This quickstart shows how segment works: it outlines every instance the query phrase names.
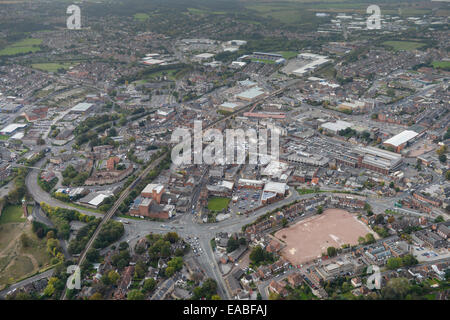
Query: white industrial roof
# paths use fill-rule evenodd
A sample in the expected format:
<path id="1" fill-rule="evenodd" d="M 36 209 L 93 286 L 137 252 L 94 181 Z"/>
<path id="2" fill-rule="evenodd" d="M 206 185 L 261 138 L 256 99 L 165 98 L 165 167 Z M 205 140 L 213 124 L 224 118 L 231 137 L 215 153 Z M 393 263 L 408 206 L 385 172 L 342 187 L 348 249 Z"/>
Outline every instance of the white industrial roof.
<path id="1" fill-rule="evenodd" d="M 152 193 L 154 189 L 159 194 L 164 187 L 165 186 L 158 184 L 148 184 L 144 189 L 142 192 L 143 193 Z"/>
<path id="2" fill-rule="evenodd" d="M 335 121 L 337 122 L 328 122 L 321 125 L 321 127 L 322 127 L 329 130 L 337 132 L 341 130 L 344 130 L 348 128 L 353 126 L 353 124 L 345 121 L 339 120 Z"/>
<path id="3" fill-rule="evenodd" d="M 279 194 L 284 194 L 286 190 L 286 183 L 273 182 L 271 181 L 266 183 L 264 188 L 264 192 L 271 192 Z"/>
<path id="4" fill-rule="evenodd" d="M 208 53 L 201 53 L 203 54 L 199 54 L 195 56 L 197 58 L 206 59 L 210 58 L 214 56 L 214 54 Z"/>
<path id="5" fill-rule="evenodd" d="M 90 201 L 88 202 L 90 205 L 97 206 L 101 204 L 105 199 L 109 197 L 109 195 L 101 194 L 98 195 Z"/>
<path id="6" fill-rule="evenodd" d="M 223 180 L 221 185 L 226 188 L 229 189 L 233 189 L 234 183 L 229 181 Z"/>
<path id="7" fill-rule="evenodd" d="M 15 139 L 18 140 L 22 139 L 24 137 L 24 133 L 23 132 L 19 132 L 17 133 L 12 136 L 11 135 L 11 139 Z"/>
<path id="8" fill-rule="evenodd" d="M 254 87 L 241 93 L 237 95 L 237 97 L 251 99 L 253 99 L 265 93 L 261 88 L 257 87 Z"/>
<path id="9" fill-rule="evenodd" d="M 12 123 L 14 124 L 10 124 L 2 129 L 1 132 L 4 133 L 9 134 L 20 128 L 23 128 L 27 126 L 26 124 L 22 124 Z"/>
<path id="10" fill-rule="evenodd" d="M 419 134 L 411 130 L 405 130 L 400 133 L 392 137 L 384 142 L 385 144 L 389 144 L 393 146 L 397 147 L 410 140 L 414 138 Z"/>
<path id="11" fill-rule="evenodd" d="M 93 104 L 91 103 L 86 103 L 82 102 L 84 103 L 79 103 L 72 108 L 71 111 L 75 111 L 82 112 L 89 110 L 90 106 L 91 108 Z"/>
<path id="12" fill-rule="evenodd" d="M 238 104 L 230 102 L 225 102 L 220 105 L 222 107 L 231 108 L 235 109 L 234 108 L 238 107 Z"/>

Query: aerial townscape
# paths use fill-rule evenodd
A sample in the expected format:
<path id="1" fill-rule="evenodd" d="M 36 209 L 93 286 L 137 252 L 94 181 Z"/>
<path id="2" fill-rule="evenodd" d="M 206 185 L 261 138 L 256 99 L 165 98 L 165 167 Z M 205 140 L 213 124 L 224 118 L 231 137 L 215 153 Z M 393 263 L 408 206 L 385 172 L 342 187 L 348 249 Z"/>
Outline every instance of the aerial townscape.
<path id="1" fill-rule="evenodd" d="M 450 300 L 450 42 L 448 1 L 412 0 L 407 1 L 319 0 L 90 0 L 76 1 L 48 0 L 0 0 L 0 300 L 429 300 Z"/>

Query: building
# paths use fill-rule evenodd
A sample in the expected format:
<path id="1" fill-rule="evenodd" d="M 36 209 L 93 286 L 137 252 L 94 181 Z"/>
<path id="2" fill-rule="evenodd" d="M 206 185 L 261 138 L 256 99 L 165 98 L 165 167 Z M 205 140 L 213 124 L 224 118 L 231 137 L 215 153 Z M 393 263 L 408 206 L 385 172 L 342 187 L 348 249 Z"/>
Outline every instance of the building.
<path id="1" fill-rule="evenodd" d="M 286 61 L 281 54 L 268 53 L 262 52 L 253 52 L 253 54 L 248 58 L 255 60 L 262 60 L 273 61 L 276 63 L 283 63 Z"/>
<path id="2" fill-rule="evenodd" d="M 21 129 L 27 127 L 27 124 L 23 124 L 13 123 L 14 124 L 10 124 L 2 129 L 1 131 L 0 129 L 0 134 L 3 135 L 11 135 L 17 131 L 19 129 Z"/>
<path id="3" fill-rule="evenodd" d="M 396 152 L 400 152 L 403 148 L 415 139 L 418 135 L 419 134 L 411 130 L 405 130 L 400 133 L 392 137 L 384 142 L 383 145 L 389 148 L 393 148 Z"/>
<path id="4" fill-rule="evenodd" d="M 265 92 L 259 87 L 254 87 L 247 90 L 236 95 L 236 98 L 246 101 L 251 102 L 265 95 Z"/>
<path id="5" fill-rule="evenodd" d="M 284 197 L 288 189 L 286 183 L 273 182 L 271 181 L 265 184 L 263 192 L 261 198 L 261 202 L 264 204 L 271 203 L 280 199 Z"/>
<path id="6" fill-rule="evenodd" d="M 27 121 L 32 122 L 37 120 L 44 119 L 47 117 L 48 107 L 44 106 L 34 106 L 29 110 L 25 112 L 22 114 L 26 119 Z"/>
<path id="7" fill-rule="evenodd" d="M 270 282 L 269 286 L 269 290 L 281 296 L 282 297 L 286 296 L 288 293 L 287 289 L 285 288 L 286 284 L 283 282 L 279 282 L 274 280 Z"/>
<path id="8" fill-rule="evenodd" d="M 358 165 L 358 167 L 361 167 L 384 174 L 397 171 L 402 163 L 402 158 L 399 154 L 373 147 L 357 147 L 353 150 L 362 156 Z"/>
<path id="9" fill-rule="evenodd" d="M 302 76 L 309 73 L 313 71 L 320 66 L 324 65 L 330 61 L 328 57 L 316 54 L 308 53 L 302 53 L 297 56 L 297 59 L 299 59 L 307 61 L 308 62 L 301 67 L 292 71 L 291 73 L 298 76 Z"/>
<path id="10" fill-rule="evenodd" d="M 88 112 L 92 109 L 93 105 L 92 103 L 86 103 L 82 102 L 84 103 L 79 103 L 73 107 L 70 111 L 72 113 L 83 114 Z"/>
<path id="11" fill-rule="evenodd" d="M 150 198 L 154 200 L 159 204 L 161 203 L 161 198 L 165 190 L 164 186 L 159 184 L 148 184 L 141 193 L 142 198 Z"/>
<path id="12" fill-rule="evenodd" d="M 119 157 L 115 156 L 110 158 L 109 158 L 106 163 L 106 166 L 108 170 L 114 170 L 115 166 L 119 163 L 120 159 Z"/>
<path id="13" fill-rule="evenodd" d="M 300 285 L 303 281 L 303 279 L 300 273 L 290 273 L 292 274 L 288 275 L 287 280 L 290 285 L 290 286 L 294 288 Z"/>
<path id="14" fill-rule="evenodd" d="M 20 111 L 20 109 L 24 106 L 21 104 L 8 102 L 2 105 L 0 105 L 0 113 L 16 113 Z"/>
<path id="15" fill-rule="evenodd" d="M 193 58 L 194 61 L 202 62 L 205 61 L 211 61 L 214 56 L 214 54 L 210 53 L 204 53 L 196 55 Z"/>
<path id="16" fill-rule="evenodd" d="M 219 106 L 219 110 L 225 111 L 228 112 L 233 112 L 237 110 L 239 106 L 238 104 L 230 102 L 224 102 Z"/>
<path id="17" fill-rule="evenodd" d="M 326 131 L 336 135 L 337 133 L 338 135 L 339 131 L 344 130 L 353 126 L 353 124 L 345 121 L 339 120 L 335 121 L 337 122 L 327 122 L 321 125 L 321 129 L 322 128 Z"/>

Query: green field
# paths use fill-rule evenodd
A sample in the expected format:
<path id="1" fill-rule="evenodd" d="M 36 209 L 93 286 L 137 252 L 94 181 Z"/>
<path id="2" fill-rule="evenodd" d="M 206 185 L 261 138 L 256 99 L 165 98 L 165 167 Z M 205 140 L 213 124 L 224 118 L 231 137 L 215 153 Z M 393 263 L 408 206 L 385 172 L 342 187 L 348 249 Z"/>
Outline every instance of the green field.
<path id="1" fill-rule="evenodd" d="M 49 266 L 51 259 L 46 250 L 46 238 L 39 239 L 33 231 L 30 223 L 28 221 L 20 223 L 11 223 L 7 225 L 0 225 L 0 291 L 8 284 L 12 284 L 34 274 L 41 269 Z M 26 236 L 28 240 L 25 246 L 21 239 Z"/>
<path id="2" fill-rule="evenodd" d="M 433 67 L 435 68 L 447 70 L 450 70 L 450 61 L 433 61 L 432 64 Z"/>
<path id="3" fill-rule="evenodd" d="M 22 207 L 18 205 L 16 206 L 11 206 L 11 205 L 4 208 L 0 217 L 0 225 L 3 224 L 15 222 L 23 222 L 26 220 L 23 216 L 23 212 Z"/>
<path id="4" fill-rule="evenodd" d="M 221 15 L 226 14 L 226 12 L 224 11 L 213 11 L 205 9 L 206 10 L 194 8 L 187 8 L 188 12 L 193 14 L 202 15 L 208 14 Z"/>
<path id="5" fill-rule="evenodd" d="M 9 137 L 5 135 L 0 135 L 0 140 L 7 140 Z"/>
<path id="6" fill-rule="evenodd" d="M 404 41 L 387 41 L 382 44 L 391 47 L 395 50 L 397 51 L 399 50 L 403 50 L 410 51 L 418 49 L 424 46 L 425 44 L 420 42 Z"/>
<path id="7" fill-rule="evenodd" d="M 147 20 L 151 17 L 147 14 L 145 13 L 136 13 L 134 16 L 135 20 L 141 21 L 142 22 Z"/>
<path id="8" fill-rule="evenodd" d="M 282 55 L 284 59 L 288 60 L 289 59 L 296 57 L 298 54 L 298 52 L 292 51 L 280 51 L 282 52 L 277 52 L 277 53 Z"/>
<path id="9" fill-rule="evenodd" d="M 16 42 L 12 44 L 1 50 L 0 51 L 0 56 L 7 56 L 25 53 L 32 52 L 40 51 L 41 49 L 39 45 L 42 43 L 42 39 L 27 38 Z"/>
<path id="10" fill-rule="evenodd" d="M 229 198 L 215 197 L 208 200 L 208 208 L 210 211 L 214 211 L 219 212 L 227 208 L 230 201 L 230 199 Z"/>
<path id="11" fill-rule="evenodd" d="M 56 72 L 59 70 L 57 69 L 62 69 L 66 70 L 75 65 L 75 64 L 69 62 L 67 63 L 40 63 L 32 64 L 31 66 L 36 69 L 49 72 Z"/>

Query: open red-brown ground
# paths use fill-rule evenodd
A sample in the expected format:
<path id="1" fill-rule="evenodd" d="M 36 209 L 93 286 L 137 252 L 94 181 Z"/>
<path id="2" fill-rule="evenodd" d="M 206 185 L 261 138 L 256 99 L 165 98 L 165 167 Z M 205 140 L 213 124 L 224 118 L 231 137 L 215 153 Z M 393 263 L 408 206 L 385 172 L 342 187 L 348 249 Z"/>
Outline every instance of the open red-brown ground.
<path id="1" fill-rule="evenodd" d="M 364 236 L 368 233 L 373 233 L 376 239 L 378 236 L 374 233 L 362 222 L 357 219 L 357 217 L 342 209 L 327 209 L 320 215 L 313 216 L 299 222 L 288 228 L 280 230 L 275 233 L 275 237 L 282 240 L 286 243 L 286 247 L 281 251 L 282 256 L 295 265 L 301 264 L 310 261 L 319 257 L 331 246 L 338 248 L 345 244 L 353 245 L 358 243 L 358 236 Z"/>

